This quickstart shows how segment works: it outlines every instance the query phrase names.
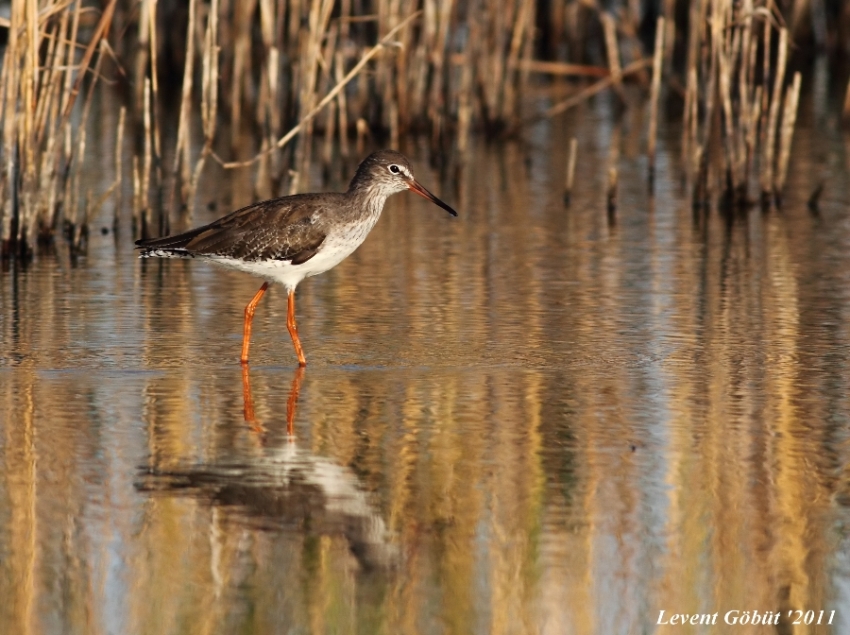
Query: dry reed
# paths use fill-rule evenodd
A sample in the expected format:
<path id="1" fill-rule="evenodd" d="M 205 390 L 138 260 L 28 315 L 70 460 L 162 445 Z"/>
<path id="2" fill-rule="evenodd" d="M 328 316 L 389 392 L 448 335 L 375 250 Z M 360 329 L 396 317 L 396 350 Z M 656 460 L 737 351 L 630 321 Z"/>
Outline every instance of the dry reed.
<path id="1" fill-rule="evenodd" d="M 566 170 L 565 189 L 563 199 L 565 205 L 569 206 L 571 202 L 572 193 L 574 182 L 575 170 L 577 158 L 578 141 L 576 137 L 572 137 L 569 145 L 568 158 Z"/>
<path id="2" fill-rule="evenodd" d="M 604 12 L 600 15 L 603 27 L 605 44 L 611 79 L 613 87 L 622 100 L 625 101 L 625 96 L 622 84 L 622 70 L 616 28 L 616 23 L 609 12 Z"/>
<path id="3" fill-rule="evenodd" d="M 113 226 L 113 231 L 117 233 L 119 227 L 120 213 L 123 207 L 123 152 L 124 134 L 126 115 L 126 108 L 122 107 L 119 114 L 119 120 L 116 132 L 115 149 L 115 180 L 109 191 L 116 192 L 116 199 L 114 207 Z"/>
<path id="4" fill-rule="evenodd" d="M 650 117 L 648 137 L 649 182 L 651 191 L 654 182 L 655 174 L 655 160 L 658 114 L 658 106 L 661 84 L 662 66 L 664 50 L 665 21 L 664 17 L 659 17 L 656 26 L 656 33 L 653 63 L 653 71 L 650 101 Z"/>
<path id="5" fill-rule="evenodd" d="M 705 207 L 718 193 L 726 211 L 747 208 L 750 204 L 749 188 L 754 165 L 758 160 L 758 182 L 763 203 L 768 206 L 779 200 L 787 169 L 796 110 L 795 87 L 786 88 L 785 79 L 789 45 L 787 29 L 778 27 L 770 11 L 772 6 L 751 0 L 735 3 L 730 0 L 700 0 L 691 6 L 691 28 L 688 59 L 688 78 L 685 96 L 683 135 L 683 156 L 692 186 L 694 207 Z M 783 122 L 778 156 L 779 121 Z M 761 55 L 762 67 L 759 74 L 756 63 Z M 772 44 L 777 41 L 774 54 Z"/>
<path id="6" fill-rule="evenodd" d="M 619 124 L 615 126 L 610 142 L 608 165 L 608 177 L 606 193 L 606 202 L 608 221 L 610 226 L 614 225 L 616 221 L 617 200 L 618 192 L 618 182 L 621 135 L 621 128 Z"/>
<path id="7" fill-rule="evenodd" d="M 789 163 L 792 138 L 796 121 L 801 84 L 801 74 L 796 72 L 791 87 L 786 91 L 783 109 L 782 122 L 779 144 L 779 155 L 776 174 L 773 189 L 774 196 L 777 204 L 781 204 L 781 197 L 784 187 Z"/>
<path id="8" fill-rule="evenodd" d="M 577 93 L 554 105 L 541 113 L 535 114 L 526 118 L 521 122 L 525 125 L 544 119 L 553 117 L 560 114 L 585 102 L 591 97 L 611 87 L 614 83 L 614 77 L 608 76 L 583 89 Z M 636 74 L 652 64 L 652 59 L 642 59 L 631 63 L 622 70 L 620 74 L 621 79 L 628 76 Z"/>
<path id="9" fill-rule="evenodd" d="M 416 13 L 407 18 L 388 33 L 378 44 L 371 48 L 345 76 L 325 96 L 322 100 L 303 115 L 300 121 L 283 136 L 275 142 L 274 146 L 266 152 L 284 148 L 299 133 L 343 90 L 348 83 L 356 77 L 364 69 L 368 62 L 381 52 L 383 48 L 391 42 L 393 36 L 420 14 Z M 214 155 L 223 166 L 229 169 L 249 166 L 260 160 L 264 153 L 260 153 L 251 159 L 243 161 L 227 162 Z"/>
<path id="10" fill-rule="evenodd" d="M 151 119 L 151 84 L 150 79 L 146 77 L 144 81 L 143 100 L 143 128 L 144 132 L 143 153 L 141 164 L 141 174 L 139 196 L 140 209 L 139 214 L 141 221 L 140 233 L 142 237 L 151 237 L 151 211 L 150 200 L 151 175 L 153 164 L 153 145 Z"/>
<path id="11" fill-rule="evenodd" d="M 194 169 L 187 200 L 189 213 L 191 214 L 192 206 L 202 172 L 206 161 L 213 153 L 213 147 L 217 126 L 219 97 L 219 67 L 218 8 L 219 0 L 212 0 L 204 37 L 202 68 L 202 82 L 201 111 L 204 142 Z"/>
<path id="12" fill-rule="evenodd" d="M 190 0 L 188 11 L 189 15 L 186 36 L 186 49 L 179 114 L 179 118 L 171 177 L 172 181 L 168 205 L 168 209 L 172 211 L 177 203 L 177 191 L 180 191 L 179 203 L 191 213 L 191 206 L 186 204 L 191 200 L 191 153 L 190 122 L 194 76 L 195 24 L 197 10 L 197 0 Z"/>
<path id="13" fill-rule="evenodd" d="M 685 100 L 682 137 L 683 160 L 696 205 L 720 196 L 734 207 L 747 204 L 754 176 L 765 200 L 778 201 L 788 171 L 796 98 L 786 90 L 785 72 L 794 28 L 820 15 L 817 3 L 794 2 L 784 20 L 777 5 L 766 0 L 694 0 L 683 22 L 674 0 L 660 2 L 653 59 L 640 58 L 639 30 L 650 4 L 626 0 L 607 5 L 605 11 L 583 0 L 543 3 L 536 0 L 361 0 L 255 0 L 251 2 L 142 0 L 136 3 L 107 2 L 100 14 L 83 6 L 82 0 L 13 0 L 0 92 L 0 113 L 4 152 L 0 161 L 0 239 L 4 254 L 30 253 L 38 235 L 47 240 L 60 229 L 72 228 L 71 239 L 80 247 L 87 223 L 105 196 L 82 191 L 79 172 L 86 135 L 77 94 L 102 86 L 96 66 L 125 75 L 130 91 L 128 126 L 141 141 L 131 164 L 133 232 L 149 235 L 167 231 L 176 212 L 187 225 L 193 211 L 199 181 L 211 156 L 227 169 L 255 166 L 256 191 L 271 195 L 299 190 L 306 181 L 314 135 L 321 135 L 320 156 L 324 175 L 340 174 L 334 159 L 364 154 L 367 135 L 404 146 L 406 136 L 422 132 L 430 141 L 432 162 L 465 161 L 475 132 L 518 132 L 529 123 L 557 115 L 610 87 L 625 99 L 625 80 L 642 76 L 652 63 L 648 152 L 650 181 L 654 178 L 662 79 L 681 73 Z M 540 113 L 524 113 L 530 102 L 523 98 L 533 78 L 593 78 L 597 80 Z M 171 114 L 162 104 L 174 86 L 179 94 L 175 139 L 168 144 L 169 167 L 163 172 L 163 131 Z M 824 45 L 834 41 L 835 26 L 822 22 L 816 40 Z M 193 139 L 193 115 L 200 110 L 203 139 Z M 122 25 L 121 36 L 106 45 L 113 21 Z M 673 50 L 687 52 L 685 68 L 679 68 Z M 218 143 L 218 130 L 228 127 L 230 144 Z M 106 192 L 120 192 L 120 173 Z M 180 62 L 168 77 L 169 60 Z M 104 61 L 115 57 L 118 71 Z M 844 111 L 850 112 L 850 85 Z"/>
<path id="14" fill-rule="evenodd" d="M 52 6 L 34 1 L 17 0 L 12 2 L 7 41 L 0 73 L 0 115 L 2 119 L 3 157 L 0 167 L 0 251 L 3 257 L 31 257 L 37 241 L 49 242 L 57 232 L 64 231 L 74 245 L 80 245 L 86 233 L 85 221 L 88 213 L 79 218 L 80 172 L 85 147 L 84 126 L 70 124 L 83 81 L 98 51 L 96 66 L 101 64 L 116 2 L 112 0 L 105 7 L 86 42 L 82 41 L 79 26 L 84 7 L 81 1 Z M 93 88 L 100 73 L 94 70 L 83 117 L 89 112 Z"/>
<path id="15" fill-rule="evenodd" d="M 787 29 L 781 28 L 779 34 L 779 41 L 776 65 L 774 69 L 774 83 L 765 133 L 764 148 L 761 165 L 761 186 L 763 201 L 772 198 L 772 187 L 774 183 L 774 169 L 776 138 L 779 122 L 779 116 L 782 100 L 782 94 L 787 56 L 787 44 L 788 34 Z"/>

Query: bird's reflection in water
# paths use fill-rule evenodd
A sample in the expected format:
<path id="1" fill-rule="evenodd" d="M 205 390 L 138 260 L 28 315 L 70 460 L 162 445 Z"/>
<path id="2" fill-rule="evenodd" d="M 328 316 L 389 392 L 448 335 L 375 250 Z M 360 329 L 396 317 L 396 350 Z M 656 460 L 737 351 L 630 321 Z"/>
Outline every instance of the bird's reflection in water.
<path id="1" fill-rule="evenodd" d="M 299 446 L 293 435 L 295 409 L 305 370 L 299 367 L 294 376 L 287 405 L 287 440 L 278 447 L 263 445 L 259 454 L 215 458 L 207 463 L 161 469 L 154 465 L 145 470 L 137 486 L 142 491 L 160 494 L 194 497 L 233 514 L 231 520 L 267 531 L 289 532 L 315 536 L 344 536 L 360 566 L 367 571 L 392 569 L 398 564 L 399 551 L 386 524 L 353 470 Z M 263 425 L 256 420 L 248 367 L 243 365 L 242 374 L 245 419 L 256 433 L 264 431 Z"/>

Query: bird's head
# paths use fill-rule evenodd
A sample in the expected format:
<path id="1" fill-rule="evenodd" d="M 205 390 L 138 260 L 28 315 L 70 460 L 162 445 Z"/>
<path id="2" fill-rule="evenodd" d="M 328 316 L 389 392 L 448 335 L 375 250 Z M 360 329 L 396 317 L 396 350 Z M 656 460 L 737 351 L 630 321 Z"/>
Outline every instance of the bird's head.
<path id="1" fill-rule="evenodd" d="M 400 153 L 392 150 L 380 150 L 372 154 L 361 163 L 351 183 L 349 190 L 365 190 L 381 194 L 386 197 L 399 192 L 409 190 L 432 202 L 445 210 L 453 216 L 457 216 L 457 212 L 430 192 L 415 179 L 410 163 L 406 157 Z"/>

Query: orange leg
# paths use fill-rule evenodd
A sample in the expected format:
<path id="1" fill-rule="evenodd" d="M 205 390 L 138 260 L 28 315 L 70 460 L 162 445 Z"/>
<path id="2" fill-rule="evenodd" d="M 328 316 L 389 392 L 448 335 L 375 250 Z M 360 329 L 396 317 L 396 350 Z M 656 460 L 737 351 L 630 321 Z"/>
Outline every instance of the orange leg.
<path id="1" fill-rule="evenodd" d="M 241 364 L 248 364 L 248 356 L 250 344 L 252 322 L 255 310 L 257 305 L 263 296 L 270 283 L 265 282 L 245 308 L 245 318 L 243 330 L 243 340 L 241 358 Z"/>
<path id="2" fill-rule="evenodd" d="M 297 331 L 295 316 L 295 305 L 294 290 L 289 292 L 288 297 L 287 326 L 293 342 L 299 362 L 299 366 L 303 367 L 306 366 L 306 361 Z"/>
<path id="3" fill-rule="evenodd" d="M 245 420 L 255 432 L 263 432 L 264 430 L 262 425 L 256 421 L 253 399 L 250 384 L 249 370 L 247 364 L 242 364 L 243 407 L 243 411 Z"/>

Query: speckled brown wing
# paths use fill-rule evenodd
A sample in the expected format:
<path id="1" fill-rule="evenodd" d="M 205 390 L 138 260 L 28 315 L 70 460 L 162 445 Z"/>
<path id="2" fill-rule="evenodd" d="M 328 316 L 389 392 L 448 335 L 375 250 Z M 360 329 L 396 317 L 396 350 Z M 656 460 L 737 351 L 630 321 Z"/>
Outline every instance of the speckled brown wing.
<path id="1" fill-rule="evenodd" d="M 144 250 L 142 255 L 213 256 L 232 258 L 249 262 L 259 260 L 281 260 L 299 264 L 307 261 L 317 253 L 326 237 L 326 232 L 316 221 L 326 210 L 321 200 L 315 195 L 304 194 L 263 201 L 238 210 L 210 224 L 169 237 L 137 241 L 135 245 Z"/>

